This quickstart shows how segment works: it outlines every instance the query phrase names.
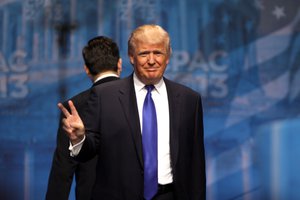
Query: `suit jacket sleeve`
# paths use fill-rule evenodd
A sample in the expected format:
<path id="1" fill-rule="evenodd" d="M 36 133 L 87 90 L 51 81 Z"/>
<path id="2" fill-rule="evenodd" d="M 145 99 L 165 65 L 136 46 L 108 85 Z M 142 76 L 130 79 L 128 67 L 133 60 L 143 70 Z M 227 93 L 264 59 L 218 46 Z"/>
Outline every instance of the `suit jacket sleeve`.
<path id="1" fill-rule="evenodd" d="M 81 117 L 85 127 L 86 134 L 86 138 L 81 149 L 80 153 L 75 157 L 76 159 L 77 160 L 81 162 L 85 162 L 95 157 L 97 152 L 97 145 L 99 141 L 100 133 L 99 134 L 100 127 L 99 120 L 100 122 L 99 115 L 100 111 L 99 98 L 97 92 L 97 87 L 93 87 L 86 105 L 86 109 L 84 110 L 82 115 Z"/>
<path id="2" fill-rule="evenodd" d="M 195 123 L 195 130 L 193 142 L 194 142 L 193 146 L 192 165 L 192 170 L 194 174 L 191 178 L 192 181 L 191 186 L 193 196 L 192 199 L 197 199 L 199 200 L 206 199 L 206 185 L 205 160 L 204 139 L 203 117 L 203 114 L 201 98 L 199 95 L 199 97 L 196 110 Z"/>
<path id="3" fill-rule="evenodd" d="M 60 119 L 59 127 L 57 133 L 57 146 L 54 153 L 53 158 L 52 164 L 48 181 L 48 186 L 46 196 L 46 200 L 51 200 L 68 199 L 69 194 L 71 186 L 76 165 L 76 161 L 70 157 L 68 147 L 69 143 L 69 139 L 64 132 L 61 122 L 63 118 L 61 114 Z"/>

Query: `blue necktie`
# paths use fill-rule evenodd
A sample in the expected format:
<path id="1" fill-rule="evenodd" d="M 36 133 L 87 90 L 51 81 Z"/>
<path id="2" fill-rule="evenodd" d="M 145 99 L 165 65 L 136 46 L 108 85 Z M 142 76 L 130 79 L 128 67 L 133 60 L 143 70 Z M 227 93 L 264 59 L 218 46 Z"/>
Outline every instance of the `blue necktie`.
<path id="1" fill-rule="evenodd" d="M 143 110 L 143 116 L 142 135 L 143 147 L 144 169 L 144 199 L 149 200 L 156 194 L 158 185 L 157 156 L 157 121 L 155 107 L 153 100 L 151 96 L 151 92 L 155 86 L 152 85 L 144 86 L 148 91 L 144 101 Z"/>

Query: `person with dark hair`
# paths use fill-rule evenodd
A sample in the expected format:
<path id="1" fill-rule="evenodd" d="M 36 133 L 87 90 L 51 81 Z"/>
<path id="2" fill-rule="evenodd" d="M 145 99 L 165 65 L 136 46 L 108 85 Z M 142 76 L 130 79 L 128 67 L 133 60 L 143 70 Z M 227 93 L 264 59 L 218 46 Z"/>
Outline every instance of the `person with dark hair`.
<path id="1" fill-rule="evenodd" d="M 98 161 L 96 171 L 96 180 L 92 194 L 92 199 L 113 200 L 202 200 L 206 199 L 206 181 L 203 120 L 202 102 L 200 94 L 187 87 L 169 80 L 163 76 L 170 59 L 171 51 L 169 34 L 161 27 L 157 25 L 143 25 L 133 31 L 128 42 L 128 55 L 134 70 L 132 74 L 126 78 L 109 83 L 104 86 L 94 87 L 88 101 L 86 111 L 80 117 L 73 102 L 69 100 L 70 112 L 62 104 L 58 104 L 65 117 L 62 121 L 63 127 L 70 139 L 70 155 L 76 159 L 83 162 L 98 156 Z"/>
<path id="2" fill-rule="evenodd" d="M 54 153 L 53 160 L 48 182 L 48 186 L 46 196 L 46 200 L 68 200 L 71 187 L 74 175 L 76 180 L 75 195 L 77 200 L 85 200 L 91 198 L 91 192 L 95 181 L 97 157 L 94 158 L 84 163 L 79 162 L 71 157 L 68 149 L 69 143 L 69 139 L 62 127 L 62 122 L 59 126 L 57 134 L 57 145 Z M 79 115 L 82 113 L 92 88 L 107 82 L 119 79 L 122 67 L 122 62 L 119 53 L 118 45 L 110 38 L 103 36 L 98 36 L 88 41 L 88 44 L 83 48 L 82 53 L 84 61 L 84 70 L 93 83 L 92 87 L 71 98 L 72 101 L 76 107 Z M 69 109 L 66 101 L 64 105 Z M 61 122 L 62 116 L 61 114 L 60 123 Z"/>

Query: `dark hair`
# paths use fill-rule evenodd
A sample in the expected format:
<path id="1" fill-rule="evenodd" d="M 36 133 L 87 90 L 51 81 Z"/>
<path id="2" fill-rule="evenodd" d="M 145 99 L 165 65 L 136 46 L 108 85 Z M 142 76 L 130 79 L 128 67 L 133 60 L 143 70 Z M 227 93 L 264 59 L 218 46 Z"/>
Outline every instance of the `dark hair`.
<path id="1" fill-rule="evenodd" d="M 117 71 L 117 65 L 119 58 L 120 58 L 118 45 L 111 39 L 107 37 L 103 36 L 98 36 L 88 41 L 88 45 L 83 48 L 82 53 L 85 64 L 90 71 L 91 75 L 96 75 L 101 72 L 106 72 L 104 71 L 112 70 Z"/>

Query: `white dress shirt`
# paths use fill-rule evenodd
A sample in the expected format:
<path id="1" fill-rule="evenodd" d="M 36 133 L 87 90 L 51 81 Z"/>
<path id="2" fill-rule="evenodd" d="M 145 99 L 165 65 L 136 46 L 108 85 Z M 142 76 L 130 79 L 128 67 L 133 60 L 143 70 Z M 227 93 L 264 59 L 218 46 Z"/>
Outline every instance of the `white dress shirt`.
<path id="1" fill-rule="evenodd" d="M 162 78 L 158 83 L 154 85 L 155 89 L 152 90 L 151 94 L 155 105 L 157 118 L 158 140 L 158 184 L 167 184 L 173 181 L 171 170 L 170 161 L 170 133 L 169 126 L 170 128 L 169 117 L 169 106 L 168 102 L 167 89 Z M 142 123 L 143 116 L 142 118 L 143 105 L 147 92 L 145 88 L 145 84 L 143 84 L 137 77 L 135 73 L 133 77 L 135 90 L 137 101 L 139 116 L 141 129 L 142 131 L 142 127 L 143 121 Z"/>

